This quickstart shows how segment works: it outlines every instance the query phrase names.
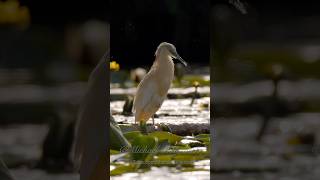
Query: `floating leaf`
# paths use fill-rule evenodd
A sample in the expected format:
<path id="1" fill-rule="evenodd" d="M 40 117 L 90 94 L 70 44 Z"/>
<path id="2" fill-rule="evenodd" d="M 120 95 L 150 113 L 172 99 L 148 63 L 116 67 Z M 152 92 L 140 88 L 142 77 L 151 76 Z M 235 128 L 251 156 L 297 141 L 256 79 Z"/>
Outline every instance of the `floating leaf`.
<path id="1" fill-rule="evenodd" d="M 174 161 L 172 160 L 174 155 L 157 155 L 159 156 L 155 156 L 153 162 L 155 163 L 152 165 L 160 167 L 161 166 L 175 166 Z"/>
<path id="2" fill-rule="evenodd" d="M 200 134 L 194 137 L 196 138 L 196 139 L 204 143 L 205 145 L 209 146 L 210 142 L 210 134 Z"/>
<path id="3" fill-rule="evenodd" d="M 182 140 L 182 137 L 171 133 L 170 132 L 162 131 L 157 131 L 147 134 L 150 136 L 157 137 L 159 141 L 168 140 L 169 143 L 173 145 L 177 143 L 181 140 Z"/>
<path id="4" fill-rule="evenodd" d="M 199 134 L 194 137 L 198 139 L 199 138 L 210 138 L 210 134 Z"/>
<path id="5" fill-rule="evenodd" d="M 124 165 L 120 164 L 122 165 L 117 165 L 114 169 L 110 171 L 110 174 L 111 176 L 120 175 L 124 173 L 133 172 L 135 172 L 137 168 L 134 164 Z"/>
<path id="6" fill-rule="evenodd" d="M 148 156 L 150 154 L 154 153 L 156 149 L 155 149 L 158 143 L 158 139 L 155 137 L 150 136 L 146 135 L 140 135 L 136 137 L 132 142 L 131 156 L 133 160 L 145 160 Z"/>
<path id="7" fill-rule="evenodd" d="M 174 159 L 175 164 L 178 164 L 184 167 L 188 166 L 187 167 L 193 166 L 194 162 L 196 159 L 197 158 L 193 155 L 187 154 L 181 154 L 174 156 L 173 161 Z"/>
<path id="8" fill-rule="evenodd" d="M 125 132 L 124 135 L 129 142 L 132 143 L 133 140 L 138 137 L 142 135 L 140 131 L 131 131 L 129 132 Z"/>
<path id="9" fill-rule="evenodd" d="M 120 154 L 120 151 L 110 149 L 110 155 Z"/>

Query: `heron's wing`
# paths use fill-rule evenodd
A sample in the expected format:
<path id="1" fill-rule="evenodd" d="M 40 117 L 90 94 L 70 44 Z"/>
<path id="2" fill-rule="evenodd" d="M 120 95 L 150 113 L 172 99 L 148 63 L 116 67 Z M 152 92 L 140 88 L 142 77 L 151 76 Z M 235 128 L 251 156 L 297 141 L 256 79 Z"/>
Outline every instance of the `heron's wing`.
<path id="1" fill-rule="evenodd" d="M 80 179 L 85 180 L 89 179 L 93 172 L 96 172 L 95 169 L 101 157 L 106 155 L 107 145 L 108 140 L 107 135 L 109 132 L 107 121 L 107 111 L 108 105 L 106 95 L 108 86 L 107 77 L 107 71 L 106 54 L 92 72 L 89 79 L 88 84 L 88 89 L 86 94 L 81 105 L 76 129 L 75 142 L 75 151 L 74 156 L 75 164 L 80 170 Z M 105 169 L 107 169 L 106 164 L 105 162 Z"/>
<path id="2" fill-rule="evenodd" d="M 148 103 L 150 103 L 152 99 L 152 96 L 155 94 L 156 86 L 155 82 L 151 81 L 151 78 L 148 73 L 143 80 L 142 80 L 137 89 L 136 95 L 134 99 L 133 107 L 134 111 L 139 111 L 148 105 Z"/>

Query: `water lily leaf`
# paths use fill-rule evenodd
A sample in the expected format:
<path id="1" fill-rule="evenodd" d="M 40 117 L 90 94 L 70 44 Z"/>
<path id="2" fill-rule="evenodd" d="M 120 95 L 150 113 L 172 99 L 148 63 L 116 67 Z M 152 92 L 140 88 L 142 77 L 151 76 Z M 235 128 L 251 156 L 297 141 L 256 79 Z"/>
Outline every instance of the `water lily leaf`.
<path id="1" fill-rule="evenodd" d="M 163 161 L 171 161 L 173 159 L 173 155 L 158 155 L 156 156 L 155 156 L 154 160 Z"/>
<path id="2" fill-rule="evenodd" d="M 173 159 L 175 162 L 175 164 L 180 164 L 185 167 L 187 167 L 194 166 L 194 162 L 197 161 L 207 159 L 207 157 L 203 154 L 193 155 L 195 154 L 177 154 L 177 155 L 173 157 Z"/>
<path id="3" fill-rule="evenodd" d="M 162 131 L 157 131 L 147 134 L 150 136 L 157 137 L 159 141 L 168 140 L 168 141 L 171 145 L 175 145 L 177 143 L 181 140 L 182 140 L 182 137 L 171 133 L 170 132 Z"/>
<path id="4" fill-rule="evenodd" d="M 175 156 L 174 157 L 173 159 L 175 164 L 178 164 L 184 167 L 192 167 L 194 165 L 194 161 L 198 159 L 193 155 L 187 154 L 179 154 Z"/>
<path id="5" fill-rule="evenodd" d="M 161 166 L 175 166 L 174 161 L 172 160 L 174 155 L 157 155 L 159 156 L 155 156 L 153 162 L 154 162 L 153 165 L 156 166 L 160 167 Z"/>
<path id="6" fill-rule="evenodd" d="M 210 138 L 210 134 L 199 134 L 195 136 L 196 139 L 203 138 Z"/>
<path id="7" fill-rule="evenodd" d="M 133 140 L 138 137 L 142 135 L 143 134 L 139 131 L 132 131 L 128 132 L 125 132 L 124 135 L 129 142 L 132 143 Z"/>
<path id="8" fill-rule="evenodd" d="M 120 151 L 110 149 L 110 155 L 120 154 Z"/>
<path id="9" fill-rule="evenodd" d="M 181 144 L 180 142 L 174 146 L 170 146 L 170 149 L 175 150 L 181 150 L 190 149 L 191 147 L 187 144 Z"/>
<path id="10" fill-rule="evenodd" d="M 140 135 L 136 137 L 132 142 L 131 156 L 133 160 L 145 160 L 148 156 L 149 155 L 155 153 L 158 142 L 158 139 L 155 137 L 150 136 L 146 135 Z"/>
<path id="11" fill-rule="evenodd" d="M 206 143 L 206 142 L 210 143 L 210 138 L 198 138 L 198 140 L 203 142 Z"/>
<path id="12" fill-rule="evenodd" d="M 110 171 L 110 175 L 113 176 L 120 175 L 124 173 L 133 172 L 135 172 L 137 169 L 135 165 L 133 164 L 126 165 L 120 164 L 121 165 L 117 165 L 114 169 Z"/>
<path id="13" fill-rule="evenodd" d="M 194 137 L 196 138 L 196 139 L 202 142 L 207 146 L 209 146 L 210 142 L 210 134 L 200 134 Z"/>

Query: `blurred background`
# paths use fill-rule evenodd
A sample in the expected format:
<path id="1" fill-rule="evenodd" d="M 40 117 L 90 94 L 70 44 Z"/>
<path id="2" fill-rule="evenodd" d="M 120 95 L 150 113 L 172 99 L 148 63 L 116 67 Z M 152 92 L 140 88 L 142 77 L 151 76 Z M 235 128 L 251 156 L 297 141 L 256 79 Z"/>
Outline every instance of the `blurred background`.
<path id="1" fill-rule="evenodd" d="M 78 105 L 86 88 L 86 81 L 91 70 L 109 48 L 109 28 L 107 14 L 109 6 L 105 1 L 86 2 L 81 1 L 63 2 L 37 2 L 26 0 L 0 0 L 0 7 L 0 142 L 0 156 L 17 179 L 41 180 L 46 179 L 78 179 L 74 171 L 70 156 L 73 139 L 73 128 L 76 118 Z"/>
<path id="2" fill-rule="evenodd" d="M 200 3 L 194 0 L 186 2 L 182 0 L 169 1 L 171 0 L 159 1 L 144 0 L 140 1 L 132 1 L 128 2 L 123 0 L 112 1 L 112 10 L 111 26 L 112 36 L 111 40 L 112 48 L 112 57 L 116 58 L 125 67 L 134 67 L 141 65 L 152 64 L 154 57 L 154 53 L 158 45 L 162 42 L 166 41 L 174 44 L 179 52 L 184 56 L 186 60 L 196 64 L 208 65 L 208 61 L 209 53 L 208 49 L 209 45 L 209 19 L 208 15 L 210 10 L 210 1 L 206 0 Z"/>
<path id="3" fill-rule="evenodd" d="M 194 74 L 207 75 L 206 85 L 209 85 L 209 58 L 210 54 L 209 47 L 209 21 L 210 1 L 207 0 L 200 3 L 196 1 L 190 1 L 186 2 L 182 0 L 170 1 L 171 0 L 159 1 L 152 1 L 148 0 L 132 1 L 128 2 L 123 0 L 118 1 L 112 1 L 111 18 L 111 35 L 110 43 L 112 44 L 111 51 L 111 61 L 116 61 L 120 66 L 120 72 L 116 73 L 111 79 L 111 83 L 122 82 L 122 87 L 131 87 L 128 82 L 124 85 L 125 81 L 129 81 L 137 74 L 136 69 L 141 68 L 147 72 L 152 65 L 155 58 L 154 54 L 158 46 L 162 42 L 168 42 L 175 45 L 179 54 L 191 65 L 186 68 L 181 67 L 181 63 L 176 63 L 176 75 L 179 81 L 186 74 Z M 138 69 L 138 75 L 142 70 Z"/>
<path id="4" fill-rule="evenodd" d="M 214 178 L 230 180 L 235 179 L 306 179 L 310 180 L 318 178 L 320 174 L 319 166 L 320 93 L 320 78 L 319 74 L 320 60 L 320 14 L 318 10 L 319 4 L 295 2 L 288 3 L 284 2 L 260 1 L 255 2 L 245 1 L 220 1 L 212 3 L 211 17 L 212 33 L 211 40 L 211 71 L 212 83 L 211 87 L 212 109 L 214 116 L 215 139 L 214 143 L 213 174 Z"/>

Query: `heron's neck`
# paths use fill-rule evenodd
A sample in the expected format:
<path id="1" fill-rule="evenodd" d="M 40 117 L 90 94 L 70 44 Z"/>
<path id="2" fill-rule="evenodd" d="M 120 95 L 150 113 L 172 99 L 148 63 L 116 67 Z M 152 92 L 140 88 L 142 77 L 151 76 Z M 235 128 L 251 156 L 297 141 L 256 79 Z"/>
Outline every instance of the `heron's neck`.
<path id="1" fill-rule="evenodd" d="M 161 54 L 161 52 L 156 58 L 156 60 L 157 66 L 161 67 L 165 67 L 170 68 L 168 67 L 173 67 L 174 65 L 172 58 L 172 57 L 165 53 Z"/>
<path id="2" fill-rule="evenodd" d="M 163 85 L 164 89 L 163 92 L 167 92 L 168 89 L 166 88 L 169 88 L 172 81 L 174 77 L 174 64 L 172 59 L 169 55 L 163 56 L 165 55 L 158 55 L 154 63 L 152 70 L 155 73 L 153 74 L 157 74 L 157 81 L 158 83 Z"/>

